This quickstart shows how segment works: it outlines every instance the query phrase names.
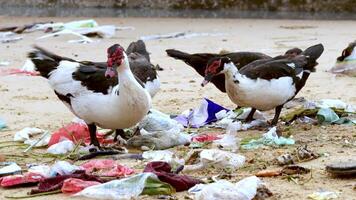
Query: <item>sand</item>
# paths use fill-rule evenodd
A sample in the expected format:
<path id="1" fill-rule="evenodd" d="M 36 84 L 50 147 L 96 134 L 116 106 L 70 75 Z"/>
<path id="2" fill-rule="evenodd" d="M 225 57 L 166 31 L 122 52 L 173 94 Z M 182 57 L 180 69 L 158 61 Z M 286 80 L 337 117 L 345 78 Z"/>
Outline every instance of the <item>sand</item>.
<path id="1" fill-rule="evenodd" d="M 155 18 L 97 18 L 98 24 L 114 24 L 118 26 L 134 26 L 135 30 L 118 31 L 114 38 L 101 40 L 90 44 L 68 44 L 67 40 L 76 38 L 72 36 L 63 36 L 42 40 L 34 40 L 44 33 L 38 32 L 23 34 L 24 39 L 14 43 L 0 44 L 0 60 L 11 61 L 10 67 L 21 68 L 26 58 L 26 53 L 31 49 L 31 45 L 36 44 L 62 55 L 80 60 L 104 61 L 106 57 L 106 48 L 115 43 L 119 43 L 126 47 L 132 40 L 137 40 L 140 36 L 184 31 L 224 33 L 225 35 L 212 37 L 208 36 L 185 39 L 152 40 L 146 42 L 147 48 L 151 52 L 152 62 L 164 68 L 159 74 L 162 85 L 161 90 L 153 100 L 153 107 L 167 113 L 178 113 L 198 105 L 203 97 L 209 98 L 229 108 L 235 108 L 226 95 L 220 92 L 211 84 L 204 88 L 199 87 L 202 79 L 194 70 L 183 63 L 166 56 L 165 49 L 173 48 L 189 52 L 218 52 L 222 49 L 232 51 L 258 51 L 273 56 L 278 55 L 290 48 L 295 47 L 305 48 L 314 44 L 321 43 L 325 46 L 325 50 L 318 62 L 317 72 L 311 75 L 306 85 L 298 95 L 314 101 L 325 98 L 339 99 L 351 104 L 356 104 L 356 83 L 355 78 L 342 76 L 337 77 L 326 71 L 334 65 L 336 58 L 347 44 L 356 38 L 356 23 L 352 21 L 266 20 L 231 19 L 185 19 Z M 273 199 L 289 199 L 293 200 L 306 199 L 308 195 L 321 188 L 327 190 L 339 192 L 340 199 L 356 199 L 352 184 L 355 183 L 354 179 L 339 179 L 331 178 L 324 170 L 326 164 L 338 160 L 346 160 L 356 156 L 356 126 L 329 125 L 331 126 L 291 126 L 291 133 L 297 142 L 296 146 L 280 148 L 268 148 L 257 151 L 241 152 L 250 160 L 256 161 L 248 164 L 247 168 L 234 172 L 232 181 L 251 175 L 260 169 L 278 167 L 269 163 L 273 158 L 281 154 L 291 152 L 300 144 L 306 144 L 317 153 L 324 153 L 328 155 L 309 162 L 301 163 L 302 166 L 311 167 L 313 172 L 312 180 L 302 185 L 294 183 L 282 178 L 263 178 L 269 188 L 274 194 Z M 10 130 L 1 133 L 1 141 L 11 140 L 15 132 L 25 127 L 38 127 L 53 131 L 65 124 L 69 123 L 74 117 L 66 107 L 59 101 L 50 88 L 46 80 L 40 77 L 18 76 L 0 76 L 0 117 L 6 121 Z M 80 18 L 42 18 L 20 17 L 0 17 L 0 25 L 15 25 L 45 21 L 64 21 L 77 20 Z M 0 189 L 0 198 L 9 195 L 24 194 L 28 189 Z M 260 135 L 264 131 L 248 131 L 239 133 L 241 138 Z M 0 153 L 21 153 L 17 148 L 1 148 Z M 216 171 L 204 171 L 197 174 L 191 174 L 202 177 L 220 173 Z M 175 194 L 179 199 L 183 199 L 186 193 Z M 50 198 L 67 198 L 63 195 L 57 195 Z M 309 175 L 303 177 L 308 180 Z M 38 197 L 44 199 L 49 197 Z"/>

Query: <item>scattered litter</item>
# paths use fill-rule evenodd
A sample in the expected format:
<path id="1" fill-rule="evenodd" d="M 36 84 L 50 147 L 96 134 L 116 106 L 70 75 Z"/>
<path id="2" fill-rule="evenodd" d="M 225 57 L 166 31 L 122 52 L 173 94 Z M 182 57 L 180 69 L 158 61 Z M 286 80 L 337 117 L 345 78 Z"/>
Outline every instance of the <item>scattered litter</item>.
<path id="1" fill-rule="evenodd" d="M 166 130 L 166 131 L 170 130 L 174 128 L 182 130 L 184 129 L 184 127 L 176 121 L 170 118 L 170 116 L 163 113 L 159 111 L 154 109 L 150 109 L 149 114 L 145 116 L 145 117 L 138 125 L 140 129 L 143 129 L 148 132 L 162 131 Z"/>
<path id="2" fill-rule="evenodd" d="M 0 166 L 6 166 L 1 168 L 0 169 L 0 177 L 3 176 L 14 174 L 21 172 L 21 167 L 16 164 L 17 163 L 11 162 L 2 162 L 4 163 L 0 163 Z"/>
<path id="3" fill-rule="evenodd" d="M 111 159 L 95 159 L 84 163 L 80 166 L 81 168 L 85 169 L 86 173 L 90 174 L 94 174 L 100 176 L 122 177 L 125 177 L 134 173 L 134 170 L 125 166 L 119 164 L 115 161 Z"/>
<path id="4" fill-rule="evenodd" d="M 0 42 L 3 43 L 8 43 L 17 41 L 23 39 L 23 37 L 17 36 L 18 35 L 12 32 L 0 32 Z"/>
<path id="5" fill-rule="evenodd" d="M 299 174 L 306 174 L 310 172 L 311 170 L 307 168 L 295 165 L 290 165 L 285 167 L 281 170 L 282 174 L 290 175 Z"/>
<path id="6" fill-rule="evenodd" d="M 217 149 L 205 149 L 200 152 L 199 157 L 200 162 L 196 164 L 192 165 L 186 165 L 183 170 L 183 171 L 187 172 L 188 171 L 194 171 L 203 169 L 212 166 L 216 168 L 229 168 L 236 169 L 243 166 L 245 162 L 245 158 L 244 156 L 229 152 Z"/>
<path id="7" fill-rule="evenodd" d="M 215 134 L 202 134 L 198 135 L 192 137 L 192 142 L 212 142 L 212 141 L 221 139 L 221 136 L 219 136 Z"/>
<path id="8" fill-rule="evenodd" d="M 173 188 L 168 184 L 159 181 L 156 175 L 152 173 L 143 173 L 118 180 L 114 180 L 103 184 L 91 186 L 86 188 L 80 192 L 75 194 L 74 196 L 83 196 L 88 198 L 103 199 L 127 200 L 136 199 L 141 194 L 145 194 L 145 192 L 152 195 L 155 194 L 166 194 L 168 195 L 175 192 Z"/>
<path id="9" fill-rule="evenodd" d="M 331 191 L 317 191 L 319 192 L 315 192 L 312 194 L 308 195 L 309 200 L 310 199 L 317 200 L 325 200 L 334 199 L 338 198 L 338 193 Z"/>
<path id="10" fill-rule="evenodd" d="M 147 160 L 151 162 L 155 161 L 159 161 L 166 162 L 173 166 L 184 165 L 184 159 L 179 159 L 172 151 L 166 150 L 157 150 L 155 151 L 146 151 L 142 153 L 142 157 Z"/>
<path id="11" fill-rule="evenodd" d="M 214 147 L 218 147 L 219 149 L 228 150 L 234 152 L 238 151 L 240 139 L 237 136 L 237 130 L 240 130 L 242 125 L 241 126 L 241 122 L 234 122 L 230 124 L 229 125 L 226 130 L 226 134 L 223 135 L 221 139 L 217 140 L 214 141 L 213 144 Z"/>
<path id="12" fill-rule="evenodd" d="M 356 41 L 354 42 L 349 44 L 349 46 L 343 50 L 342 54 L 339 58 L 338 56 L 335 66 L 330 69 L 330 72 L 337 74 L 344 74 L 350 76 L 356 76 L 356 50 L 355 45 L 356 47 Z"/>
<path id="13" fill-rule="evenodd" d="M 68 193 L 70 194 L 79 192 L 88 187 L 100 184 L 102 183 L 95 181 L 86 181 L 81 179 L 75 178 L 69 178 L 65 180 L 64 179 L 63 185 L 61 189 L 62 192 L 64 193 Z"/>
<path id="14" fill-rule="evenodd" d="M 59 32 L 52 33 L 36 38 L 36 40 L 46 39 L 46 38 L 59 36 L 60 35 L 67 35 L 69 34 L 74 35 L 79 37 L 81 39 L 75 40 L 70 40 L 67 42 L 72 43 L 91 43 L 94 41 L 88 37 L 74 31 L 65 29 L 66 30 L 57 31 Z"/>
<path id="15" fill-rule="evenodd" d="M 184 175 L 179 175 L 176 173 L 172 172 L 172 169 L 170 165 L 166 162 L 157 161 L 155 162 L 151 162 L 147 164 L 144 170 L 144 172 L 151 172 L 157 175 L 157 176 L 159 180 L 167 183 L 173 186 L 177 192 L 183 191 L 187 190 L 197 184 L 201 183 L 201 181 L 197 179 Z"/>
<path id="16" fill-rule="evenodd" d="M 191 140 L 191 136 L 182 132 L 181 132 L 180 128 L 176 127 L 169 130 L 163 131 L 148 132 L 143 129 L 140 130 L 141 135 L 137 135 L 131 138 L 127 141 L 127 145 L 131 147 L 142 148 L 147 149 L 146 146 L 149 149 L 157 150 L 161 150 L 171 148 L 175 146 L 184 145 L 189 144 Z"/>
<path id="17" fill-rule="evenodd" d="M 94 158 L 98 156 L 112 155 L 121 154 L 127 154 L 128 152 L 126 148 L 122 147 L 122 151 L 112 150 L 107 150 L 101 151 L 103 150 L 97 150 L 93 152 L 90 151 L 90 149 L 96 148 L 91 145 L 91 146 L 82 147 L 81 145 L 79 152 L 82 153 L 89 153 L 79 157 L 78 160 L 85 160 Z"/>
<path id="18" fill-rule="evenodd" d="M 256 173 L 255 175 L 258 177 L 269 177 L 280 176 L 282 174 L 282 170 L 280 169 L 265 169 L 267 170 L 262 170 Z"/>
<path id="19" fill-rule="evenodd" d="M 222 110 L 229 111 L 229 110 L 219 105 L 208 99 L 204 98 L 201 103 L 199 107 L 192 109 L 184 111 L 181 115 L 179 115 L 174 119 L 176 120 L 184 126 L 187 127 L 191 127 L 198 128 L 209 123 L 217 121 L 217 119 L 216 114 L 222 111 Z"/>
<path id="20" fill-rule="evenodd" d="M 326 171 L 335 176 L 344 176 L 342 177 L 348 176 L 352 176 L 356 174 L 356 161 L 354 160 L 348 160 L 350 161 L 346 161 L 329 164 L 326 167 Z"/>
<path id="21" fill-rule="evenodd" d="M 57 155 L 69 153 L 68 152 L 74 151 L 72 150 L 75 148 L 75 144 L 70 140 L 64 139 L 66 140 L 64 140 L 49 147 L 47 150 L 48 153 Z"/>
<path id="22" fill-rule="evenodd" d="M 35 147 L 39 147 L 46 146 L 48 143 L 50 139 L 50 133 L 38 128 L 26 127 L 20 131 L 16 132 L 14 136 L 14 141 L 23 142 L 26 144 L 31 145 L 23 152 L 26 152 L 30 150 L 31 148 Z M 41 133 L 42 133 L 41 137 L 40 138 L 36 140 L 30 138 Z"/>
<path id="23" fill-rule="evenodd" d="M 14 33 L 20 34 L 24 32 L 31 32 L 28 30 L 30 30 L 37 25 L 43 24 L 47 24 L 49 22 L 38 22 L 30 24 L 29 24 L 18 26 L 2 27 L 0 28 L 0 32 L 5 32 L 10 31 Z"/>
<path id="24" fill-rule="evenodd" d="M 308 149 L 307 145 L 303 145 L 299 147 L 298 147 L 296 151 L 296 155 L 298 160 L 300 161 L 316 159 L 316 158 L 320 157 L 319 155 L 315 153 Z"/>
<path id="25" fill-rule="evenodd" d="M 200 37 L 205 36 L 222 36 L 227 34 L 221 33 L 207 33 L 201 32 L 203 33 L 187 32 L 173 32 L 175 33 L 161 34 L 155 35 L 141 36 L 140 39 L 144 41 L 152 40 L 167 39 L 177 38 L 178 39 L 183 38 L 187 39 L 186 38 Z"/>
<path id="26" fill-rule="evenodd" d="M 61 190 L 62 187 L 64 183 L 64 181 L 70 178 L 75 178 L 80 179 L 86 181 L 94 181 L 102 183 L 104 181 L 95 176 L 86 174 L 85 171 L 81 170 L 77 171 L 76 171 L 71 174 L 65 175 L 60 175 L 53 177 L 42 179 L 39 183 L 37 188 L 31 190 L 30 194 L 35 194 L 53 191 L 60 190 Z"/>
<path id="27" fill-rule="evenodd" d="M 289 154 L 285 154 L 283 155 L 282 155 L 276 158 L 277 161 L 279 165 L 283 166 L 284 165 L 294 164 L 294 162 L 292 156 Z"/>
<path id="28" fill-rule="evenodd" d="M 291 138 L 279 137 L 276 132 L 276 127 L 272 127 L 267 133 L 264 133 L 262 138 L 255 140 L 253 139 L 249 142 L 248 143 L 241 146 L 244 149 L 256 149 L 264 145 L 272 146 L 275 145 L 279 146 L 286 145 L 294 145 L 295 143 L 294 139 Z"/>
<path id="29" fill-rule="evenodd" d="M 319 110 L 317 114 L 317 118 L 319 122 L 319 123 L 323 124 L 321 123 L 326 123 L 330 124 L 335 122 L 339 120 L 340 119 L 339 117 L 332 109 L 328 108 L 323 108 L 319 109 Z"/>
<path id="30" fill-rule="evenodd" d="M 230 199 L 239 200 L 252 200 L 256 196 L 258 188 L 262 186 L 263 184 L 261 180 L 255 176 L 251 176 L 243 179 L 236 183 L 232 183 L 228 181 L 224 180 L 218 180 L 217 182 L 208 184 L 199 184 L 190 189 L 188 192 L 194 194 L 194 199 L 197 200 L 217 200 L 215 199 L 224 200 L 232 200 Z"/>
<path id="31" fill-rule="evenodd" d="M 29 184 L 31 183 L 35 184 L 46 178 L 41 175 L 42 174 L 30 172 L 27 172 L 22 175 L 14 175 L 6 176 L 0 179 L 0 186 L 3 187 L 10 187 L 17 186 L 25 184 Z"/>
<path id="32" fill-rule="evenodd" d="M 69 175 L 78 170 L 81 170 L 81 168 L 77 166 L 73 165 L 66 161 L 56 161 L 54 165 L 51 168 L 49 173 L 50 177 L 53 177 L 59 175 Z"/>

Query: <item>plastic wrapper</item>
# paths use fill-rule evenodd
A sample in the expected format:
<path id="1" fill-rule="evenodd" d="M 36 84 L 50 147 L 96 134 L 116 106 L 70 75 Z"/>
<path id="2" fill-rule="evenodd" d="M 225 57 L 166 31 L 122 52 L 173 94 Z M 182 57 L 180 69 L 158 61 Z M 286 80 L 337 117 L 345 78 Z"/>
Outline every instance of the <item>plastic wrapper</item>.
<path id="1" fill-rule="evenodd" d="M 71 174 L 76 171 L 79 170 L 81 170 L 81 168 L 77 166 L 71 164 L 66 161 L 56 161 L 54 165 L 51 168 L 49 173 L 51 177 L 58 175 L 67 175 Z"/>
<path id="2" fill-rule="evenodd" d="M 194 194 L 194 199 L 197 200 L 218 200 L 216 199 L 223 200 L 252 200 L 256 196 L 258 187 L 262 185 L 262 181 L 255 176 L 251 176 L 244 179 L 236 183 L 232 183 L 228 181 L 224 180 L 218 180 L 217 182 L 209 184 L 199 184 L 190 189 L 188 192 Z"/>
<path id="3" fill-rule="evenodd" d="M 134 170 L 125 166 L 119 164 L 115 161 L 110 159 L 96 159 L 83 163 L 81 166 L 81 168 L 85 169 L 86 173 L 91 174 L 93 174 L 101 176 L 106 176 L 121 177 L 133 174 Z"/>
<path id="4" fill-rule="evenodd" d="M 143 129 L 148 132 L 164 131 L 165 130 L 167 131 L 173 129 L 173 128 L 183 130 L 184 127 L 176 121 L 172 119 L 167 115 L 159 111 L 151 108 L 149 114 L 145 116 L 145 117 L 141 122 L 140 120 L 139 127 L 141 129 Z"/>
<path id="5" fill-rule="evenodd" d="M 25 184 L 33 183 L 37 183 L 45 178 L 44 176 L 38 173 L 28 172 L 21 175 L 12 175 L 0 178 L 0 186 L 3 187 L 11 187 L 20 185 Z"/>
<path id="6" fill-rule="evenodd" d="M 70 140 L 66 140 L 68 139 L 64 140 L 51 146 L 47 149 L 47 153 L 53 154 L 57 155 L 64 154 L 71 152 L 75 148 L 75 144 Z"/>
<path id="7" fill-rule="evenodd" d="M 61 191 L 64 193 L 70 193 L 70 194 L 79 192 L 88 187 L 100 184 L 102 183 L 95 181 L 86 181 L 81 179 L 75 178 L 67 178 L 63 183 L 63 187 L 62 185 Z"/>
<path id="8" fill-rule="evenodd" d="M 143 152 L 142 157 L 146 160 L 151 161 L 149 162 L 157 161 L 161 161 L 166 162 L 174 166 L 180 165 L 184 165 L 184 159 L 179 159 L 172 151 L 166 150 L 157 150 L 155 151 L 147 151 Z"/>
<path id="9" fill-rule="evenodd" d="M 21 167 L 16 164 L 17 163 L 11 162 L 4 162 L 6 163 L 1 163 L 2 165 L 6 165 L 5 166 L 0 168 L 0 177 L 21 172 Z"/>

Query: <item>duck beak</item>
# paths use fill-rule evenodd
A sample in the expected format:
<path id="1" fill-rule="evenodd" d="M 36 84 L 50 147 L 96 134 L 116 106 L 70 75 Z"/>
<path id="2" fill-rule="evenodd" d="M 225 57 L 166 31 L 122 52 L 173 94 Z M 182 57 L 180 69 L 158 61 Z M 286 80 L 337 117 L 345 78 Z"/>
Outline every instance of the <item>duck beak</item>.
<path id="1" fill-rule="evenodd" d="M 209 74 L 205 76 L 203 82 L 201 84 L 202 88 L 203 87 L 208 84 L 211 80 L 213 76 Z"/>
<path id="2" fill-rule="evenodd" d="M 107 67 L 105 74 L 105 77 L 108 78 L 112 78 L 116 76 L 116 73 L 113 67 Z"/>

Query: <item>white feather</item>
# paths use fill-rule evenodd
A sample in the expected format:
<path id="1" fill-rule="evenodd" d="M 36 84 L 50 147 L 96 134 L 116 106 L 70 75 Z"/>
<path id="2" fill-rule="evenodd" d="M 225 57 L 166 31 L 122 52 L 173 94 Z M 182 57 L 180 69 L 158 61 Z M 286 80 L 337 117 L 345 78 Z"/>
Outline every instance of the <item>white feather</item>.
<path id="1" fill-rule="evenodd" d="M 153 97 L 154 97 L 159 90 L 160 88 L 160 81 L 158 77 L 152 81 L 148 81 L 145 83 L 145 87 L 147 91 L 148 91 L 152 98 Z"/>

